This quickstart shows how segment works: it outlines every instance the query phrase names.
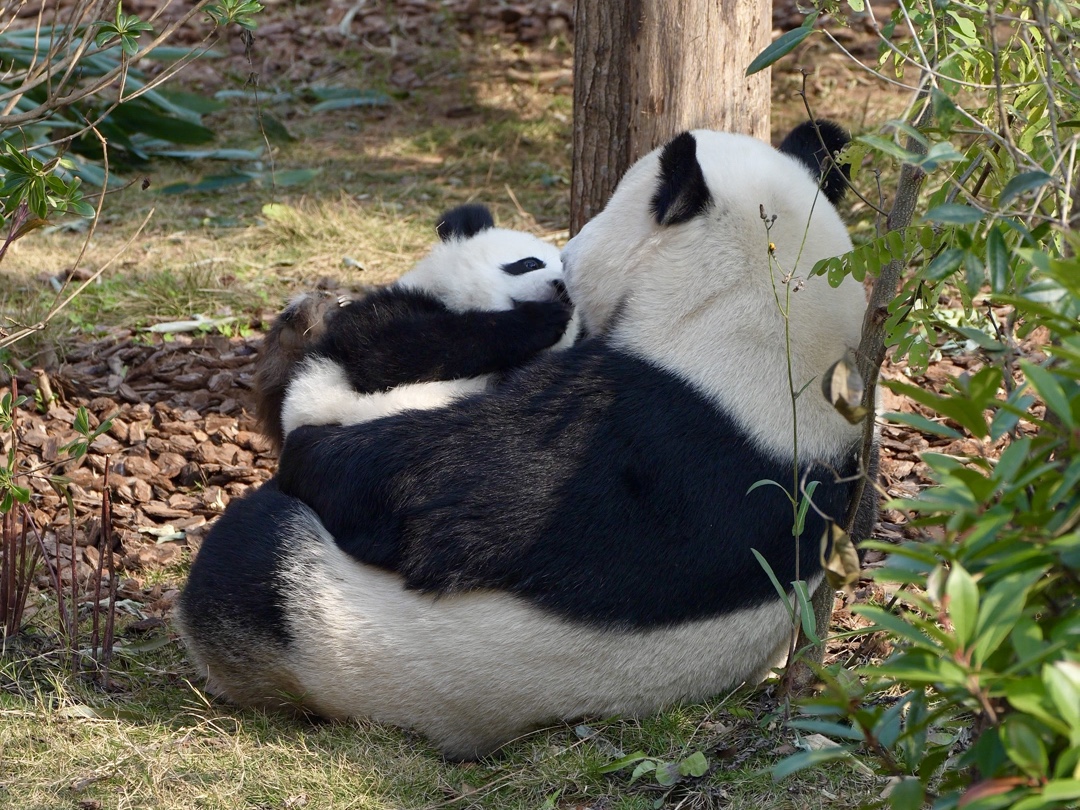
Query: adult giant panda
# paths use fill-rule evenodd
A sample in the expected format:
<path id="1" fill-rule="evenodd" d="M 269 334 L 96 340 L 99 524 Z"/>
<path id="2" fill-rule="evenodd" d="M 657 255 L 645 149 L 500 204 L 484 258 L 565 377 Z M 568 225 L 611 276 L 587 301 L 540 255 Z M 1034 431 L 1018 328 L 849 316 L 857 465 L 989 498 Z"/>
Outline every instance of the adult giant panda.
<path id="1" fill-rule="evenodd" d="M 520 366 L 544 349 L 569 346 L 578 334 L 562 283 L 562 267 L 558 248 L 528 233 L 498 228 L 485 205 L 463 205 L 444 213 L 435 229 L 441 240 L 424 258 L 394 283 L 336 308 L 324 293 L 306 293 L 293 300 L 276 319 L 262 345 L 256 369 L 257 412 L 262 430 L 280 446 L 287 434 L 300 425 L 355 424 L 404 410 L 439 407 L 463 395 L 486 389 L 492 375 Z"/>
<path id="2" fill-rule="evenodd" d="M 681 699 L 699 699 L 762 674 L 783 654 L 790 619 L 751 549 L 762 553 L 781 582 L 821 580 L 818 556 L 826 515 L 841 518 L 851 495 L 860 430 L 839 417 L 810 384 L 858 341 L 865 301 L 861 286 L 848 280 L 836 288 L 808 272 L 817 260 L 844 252 L 852 246 L 832 201 L 819 188 L 819 163 L 805 147 L 786 154 L 745 136 L 698 130 L 680 135 L 640 160 L 625 175 L 605 208 L 562 252 L 567 285 L 591 337 L 532 362 L 491 391 L 436 410 L 403 413 L 353 427 L 299 427 L 287 437 L 278 478 L 230 506 L 203 543 L 181 601 L 183 634 L 195 660 L 217 690 L 243 704 L 293 707 L 330 717 L 367 717 L 424 732 L 450 759 L 481 756 L 537 724 L 587 715 L 640 715 Z M 819 482 L 797 555 L 790 502 L 776 487 L 752 487 L 758 481 L 792 482 L 794 463 L 789 356 L 798 405 L 799 479 Z M 784 284 L 790 284 L 790 351 L 785 344 Z"/>

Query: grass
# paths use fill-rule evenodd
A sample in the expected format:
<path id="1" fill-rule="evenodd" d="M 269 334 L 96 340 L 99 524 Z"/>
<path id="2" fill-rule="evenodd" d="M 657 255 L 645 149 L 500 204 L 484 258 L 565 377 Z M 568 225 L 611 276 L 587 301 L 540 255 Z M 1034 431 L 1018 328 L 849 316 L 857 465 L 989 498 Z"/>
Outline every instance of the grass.
<path id="1" fill-rule="evenodd" d="M 678 707 L 639 721 L 607 719 L 535 732 L 508 746 L 499 757 L 475 764 L 448 764 L 417 735 L 368 723 L 310 725 L 222 705 L 202 693 L 174 635 L 160 637 L 165 646 L 119 653 L 111 692 L 66 672 L 51 644 L 48 604 L 33 617 L 36 646 L 8 647 L 0 658 L 0 806 L 7 808 L 132 808 L 162 810 L 197 808 L 550 808 L 610 810 L 723 807 L 770 810 L 851 807 L 877 796 L 882 786 L 843 764 L 806 771 L 776 786 L 766 771 L 794 739 L 771 704 L 758 693 L 742 692 L 716 703 Z M 269 167 L 211 161 L 161 162 L 123 172 L 131 179 L 145 171 L 152 183 L 112 194 L 81 264 L 93 270 L 119 252 L 119 259 L 36 339 L 18 344 L 11 355 L 30 364 L 37 353 L 112 326 L 136 328 L 195 315 L 236 315 L 236 328 L 259 327 L 293 294 L 318 282 L 357 289 L 391 280 L 409 267 L 434 239 L 433 225 L 441 211 L 468 200 L 488 203 L 501 226 L 522 228 L 558 241 L 564 238 L 569 215 L 571 104 L 569 88 L 506 80 L 507 69 L 536 54 L 488 42 L 470 50 L 429 51 L 417 69 L 440 77 L 384 108 L 312 114 L 299 87 L 267 88 L 292 93 L 291 100 L 263 108 L 297 138 L 275 148 L 274 172 L 316 168 L 322 171 L 305 185 L 276 187 Z M 86 236 L 76 224 L 33 234 L 15 244 L 0 267 L 0 318 L 33 323 L 46 313 L 56 293 L 42 275 L 55 275 L 75 262 Z M 663 762 L 677 762 L 700 750 L 710 763 L 708 775 L 664 789 L 649 775 L 632 782 L 631 769 L 602 773 L 619 755 L 638 751 Z M 221 146 L 256 150 L 264 141 L 246 101 L 205 119 L 222 135 Z M 214 192 L 164 193 L 163 188 L 229 172 L 230 168 L 261 170 L 258 180 Z M 386 90 L 389 66 L 375 53 L 354 53 L 353 83 Z M 860 91 L 818 96 L 816 113 L 840 119 Z M 784 124 L 804 118 L 801 99 L 789 98 L 773 115 Z M 147 581 L 180 585 L 183 567 L 151 573 Z M 545 58 L 567 61 L 566 43 L 553 42 Z M 153 215 L 137 238 L 135 229 L 153 209 Z"/>
<path id="2" fill-rule="evenodd" d="M 477 763 L 447 764 L 419 736 L 371 723 L 303 723 L 217 704 L 186 679 L 191 674 L 176 640 L 160 648 L 118 654 L 113 691 L 103 693 L 88 681 L 67 675 L 53 655 L 7 655 L 0 666 L 0 803 L 11 808 L 271 808 L 410 808 L 462 807 L 501 810 L 584 807 L 643 810 L 660 805 L 689 808 L 728 807 L 776 810 L 849 806 L 879 788 L 845 764 L 808 773 L 781 786 L 774 785 L 766 769 L 778 757 L 770 752 L 788 736 L 752 693 L 741 693 L 723 703 L 677 707 L 641 721 L 600 720 L 534 732 L 509 745 L 499 756 Z M 664 789 L 648 776 L 632 783 L 629 769 L 605 774 L 601 771 L 621 754 L 638 751 L 671 763 L 700 750 L 712 766 L 708 775 Z"/>

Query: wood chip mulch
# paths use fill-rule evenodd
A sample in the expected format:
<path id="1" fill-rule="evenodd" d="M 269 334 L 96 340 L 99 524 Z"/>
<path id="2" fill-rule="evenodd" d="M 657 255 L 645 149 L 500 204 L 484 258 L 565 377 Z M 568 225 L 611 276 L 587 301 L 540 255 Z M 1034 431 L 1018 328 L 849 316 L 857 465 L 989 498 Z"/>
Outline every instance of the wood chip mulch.
<path id="1" fill-rule="evenodd" d="M 36 470 L 28 479 L 34 493 L 29 508 L 50 555 L 59 555 L 61 576 L 70 585 L 72 536 L 76 546 L 76 576 L 84 584 L 97 566 L 101 541 L 101 510 L 106 464 L 109 468 L 115 560 L 121 573 L 121 597 L 136 600 L 156 595 L 161 613 L 170 610 L 177 587 L 143 588 L 144 573 L 178 564 L 185 549 L 196 549 L 211 522 L 232 499 L 271 477 L 277 461 L 268 441 L 256 429 L 249 397 L 258 338 L 194 337 L 182 334 L 165 341 L 117 329 L 106 338 L 77 344 L 57 371 L 29 370 L 19 374 L 19 391 L 31 399 L 19 412 L 17 455 L 21 470 Z M 111 418 L 111 426 L 92 443 L 86 455 L 74 461 L 61 449 L 79 436 L 72 427 L 78 407 L 86 407 L 92 429 Z M 34 407 L 34 394 L 49 387 L 56 398 L 46 412 Z M 60 475 L 69 481 L 70 507 L 48 476 Z M 6 455 L 11 437 L 0 438 Z M 47 587 L 43 573 L 37 585 Z"/>

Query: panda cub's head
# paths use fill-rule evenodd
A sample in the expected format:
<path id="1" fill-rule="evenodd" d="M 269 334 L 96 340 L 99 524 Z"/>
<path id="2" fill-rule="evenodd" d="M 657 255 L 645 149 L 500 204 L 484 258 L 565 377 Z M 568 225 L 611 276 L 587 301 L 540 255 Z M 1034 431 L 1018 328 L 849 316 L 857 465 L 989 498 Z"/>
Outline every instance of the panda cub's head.
<path id="1" fill-rule="evenodd" d="M 517 303 L 528 301 L 546 301 L 563 293 L 560 250 L 528 233 L 495 227 L 491 212 L 483 205 L 464 205 L 447 212 L 435 227 L 441 241 L 409 271 L 396 282 L 396 286 L 429 293 L 453 311 L 482 310 L 498 311 L 510 309 Z"/>

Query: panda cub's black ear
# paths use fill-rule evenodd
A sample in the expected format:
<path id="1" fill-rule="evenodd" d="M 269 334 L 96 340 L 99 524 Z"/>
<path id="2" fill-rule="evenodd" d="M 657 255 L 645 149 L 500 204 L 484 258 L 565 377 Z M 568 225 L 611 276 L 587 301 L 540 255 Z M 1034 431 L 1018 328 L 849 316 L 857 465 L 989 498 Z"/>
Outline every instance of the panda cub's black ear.
<path id="1" fill-rule="evenodd" d="M 696 156 L 696 141 L 691 133 L 684 132 L 673 139 L 663 147 L 660 158 L 659 184 L 651 202 L 651 209 L 658 224 L 662 226 L 674 225 L 685 222 L 704 212 L 712 204 L 712 198 Z"/>
<path id="2" fill-rule="evenodd" d="M 807 121 L 793 129 L 778 147 L 779 151 L 795 157 L 808 167 L 816 181 L 821 180 L 821 189 L 830 203 L 836 205 L 844 196 L 850 171 L 848 166 L 839 167 L 826 157 L 837 154 L 850 140 L 850 135 L 836 123 L 826 120 L 818 120 L 816 132 L 813 122 Z M 823 181 L 821 174 L 827 169 Z"/>
<path id="3" fill-rule="evenodd" d="M 494 221 L 492 215 L 486 206 L 478 204 L 466 204 L 447 211 L 440 219 L 436 226 L 436 231 L 441 241 L 448 241 L 455 238 L 467 239 L 486 229 L 494 227 Z"/>

